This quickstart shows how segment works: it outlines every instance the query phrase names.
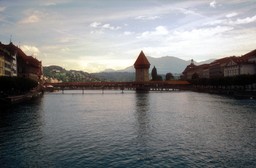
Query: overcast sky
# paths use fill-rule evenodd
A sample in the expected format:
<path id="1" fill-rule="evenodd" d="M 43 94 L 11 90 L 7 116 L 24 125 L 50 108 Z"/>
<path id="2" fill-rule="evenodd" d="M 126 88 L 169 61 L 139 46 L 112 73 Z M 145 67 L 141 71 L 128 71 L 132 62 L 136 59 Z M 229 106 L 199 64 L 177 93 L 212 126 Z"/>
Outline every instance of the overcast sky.
<path id="1" fill-rule="evenodd" d="M 158 57 L 167 56 L 175 56 L 185 60 L 193 59 L 196 61 L 201 61 L 213 58 L 219 58 L 234 55 L 238 56 L 246 53 L 256 48 L 256 0 L 24 0 L 20 1 L 8 0 L 0 0 L 0 42 L 7 44 L 11 41 L 16 45 L 20 46 L 26 54 L 35 56 L 37 59 L 42 60 L 44 66 L 49 65 L 60 65 L 67 69 L 83 70 L 89 72 L 95 72 L 110 68 L 115 69 L 122 69 L 132 65 L 135 61 L 141 50 L 143 50 L 146 56 Z"/>

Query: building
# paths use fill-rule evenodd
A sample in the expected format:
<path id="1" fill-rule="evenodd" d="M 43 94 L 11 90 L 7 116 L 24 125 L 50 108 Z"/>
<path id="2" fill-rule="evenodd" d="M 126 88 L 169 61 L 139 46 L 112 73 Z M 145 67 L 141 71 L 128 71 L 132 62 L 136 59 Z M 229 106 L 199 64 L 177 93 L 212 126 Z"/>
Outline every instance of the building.
<path id="1" fill-rule="evenodd" d="M 225 77 L 230 76 L 247 75 L 252 75 L 256 74 L 256 50 L 253 51 L 248 53 L 240 57 L 233 57 L 226 65 L 224 69 L 224 75 Z"/>
<path id="2" fill-rule="evenodd" d="M 31 56 L 27 56 L 20 48 L 16 46 L 11 42 L 11 43 L 7 45 L 0 43 L 0 72 L 4 67 L 5 71 L 5 76 L 15 76 L 29 78 L 38 81 L 41 79 L 42 75 L 42 62 Z M 3 68 L 3 60 L 5 61 L 4 66 Z"/>
<path id="3" fill-rule="evenodd" d="M 136 81 L 139 82 L 149 81 L 149 72 L 150 64 L 148 60 L 143 52 L 144 51 L 141 51 L 137 59 L 134 64 L 134 68 L 136 69 Z"/>
<path id="4" fill-rule="evenodd" d="M 225 67 L 224 71 L 224 75 L 225 77 L 230 76 L 247 75 L 252 75 L 256 74 L 256 64 L 251 62 L 240 62 L 230 61 Z"/>
<path id="5" fill-rule="evenodd" d="M 216 60 L 211 63 L 210 62 L 209 69 L 209 78 L 220 78 L 224 77 L 224 70 L 226 66 L 231 60 L 237 58 L 234 56 L 230 56 L 232 57 L 226 57 L 219 59 Z"/>
<path id="6" fill-rule="evenodd" d="M 17 76 L 17 68 L 16 59 L 16 55 L 11 53 L 2 46 L 0 42 L 0 76 Z"/>
<path id="7" fill-rule="evenodd" d="M 224 69 L 224 77 L 231 76 L 236 76 L 240 74 L 240 66 L 238 62 L 239 62 L 237 57 L 233 58 L 227 63 L 227 64 Z"/>
<path id="8" fill-rule="evenodd" d="M 193 58 L 191 61 L 191 64 L 186 67 L 182 74 L 183 74 L 183 76 L 185 80 L 189 80 L 192 79 L 193 74 L 197 73 L 196 72 L 196 67 L 197 67 L 194 63 Z"/>
<path id="9" fill-rule="evenodd" d="M 204 78 L 219 78 L 231 76 L 246 75 L 255 75 L 256 73 L 256 50 L 254 50 L 240 57 L 232 56 L 219 59 L 218 59 L 209 64 L 198 65 L 198 66 L 194 64 L 193 60 L 192 59 L 191 64 L 187 66 L 183 72 L 183 78 L 187 80 L 191 80 L 193 77 Z"/>
<path id="10" fill-rule="evenodd" d="M 20 54 L 17 58 L 17 64 L 18 62 L 17 70 L 18 76 L 32 79 L 37 81 L 41 79 L 42 75 L 42 67 L 41 62 L 31 56 L 22 55 Z"/>

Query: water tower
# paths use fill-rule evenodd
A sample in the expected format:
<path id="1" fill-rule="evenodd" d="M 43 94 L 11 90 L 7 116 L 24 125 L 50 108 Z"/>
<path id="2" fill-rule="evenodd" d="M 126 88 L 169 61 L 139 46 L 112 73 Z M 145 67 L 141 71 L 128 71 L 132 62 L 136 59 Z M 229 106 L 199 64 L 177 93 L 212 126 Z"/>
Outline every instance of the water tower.
<path id="1" fill-rule="evenodd" d="M 149 81 L 149 72 L 150 64 L 145 55 L 143 52 L 144 51 L 141 51 L 137 59 L 134 64 L 134 68 L 136 69 L 136 82 L 142 82 Z"/>

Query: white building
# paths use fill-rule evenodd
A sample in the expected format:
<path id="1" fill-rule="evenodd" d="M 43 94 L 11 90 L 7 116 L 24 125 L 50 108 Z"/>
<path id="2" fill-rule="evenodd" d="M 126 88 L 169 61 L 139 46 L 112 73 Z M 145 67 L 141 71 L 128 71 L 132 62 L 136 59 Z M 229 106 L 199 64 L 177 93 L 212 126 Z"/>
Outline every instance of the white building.
<path id="1" fill-rule="evenodd" d="M 224 69 L 224 77 L 230 76 L 247 75 L 252 75 L 256 74 L 256 63 L 254 62 L 249 62 L 249 60 L 246 61 L 246 60 L 241 59 L 241 57 L 239 58 L 235 58 L 231 60 L 227 64 Z"/>

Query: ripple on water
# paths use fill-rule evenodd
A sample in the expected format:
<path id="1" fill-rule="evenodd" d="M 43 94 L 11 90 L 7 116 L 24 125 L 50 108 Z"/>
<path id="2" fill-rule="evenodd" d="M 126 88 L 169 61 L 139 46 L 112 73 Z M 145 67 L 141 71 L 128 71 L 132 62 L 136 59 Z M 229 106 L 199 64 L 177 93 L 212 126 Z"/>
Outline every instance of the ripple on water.
<path id="1" fill-rule="evenodd" d="M 34 103 L 11 108 L 1 114 L 0 123 L 0 167 L 122 167 L 248 167 L 253 167 L 256 163 L 255 141 L 256 137 L 255 131 L 256 123 L 256 104 L 255 100 L 237 100 L 220 96 L 190 92 L 152 92 L 145 94 L 138 94 L 131 91 L 123 93 L 116 91 L 106 91 L 102 94 L 96 91 L 89 91 L 84 94 L 72 94 L 46 93 L 40 101 Z"/>

